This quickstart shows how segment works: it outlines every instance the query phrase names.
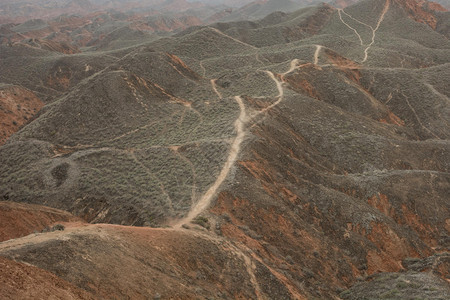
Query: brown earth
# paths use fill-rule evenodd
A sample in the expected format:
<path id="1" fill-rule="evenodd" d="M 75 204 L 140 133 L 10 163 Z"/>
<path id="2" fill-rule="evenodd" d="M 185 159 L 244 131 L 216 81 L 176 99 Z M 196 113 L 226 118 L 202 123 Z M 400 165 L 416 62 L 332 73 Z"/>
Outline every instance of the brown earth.
<path id="1" fill-rule="evenodd" d="M 52 273 L 33 266 L 8 259 L 0 256 L 0 298 L 5 299 L 47 299 L 50 295 L 54 299 L 94 299 L 89 293 L 60 278 Z"/>
<path id="2" fill-rule="evenodd" d="M 58 222 L 79 221 L 82 220 L 64 211 L 62 211 L 44 206 L 28 204 L 23 204 L 6 201 L 0 201 L 0 242 L 1 242 L 11 239 L 19 238 L 35 232 L 40 232 L 44 229 Z"/>
<path id="3" fill-rule="evenodd" d="M 160 296 L 163 299 L 184 299 L 205 298 L 209 295 L 214 295 L 219 298 L 248 299 L 255 298 L 255 293 L 259 293 L 257 286 L 253 286 L 251 276 L 246 265 L 247 261 L 242 251 L 237 249 L 231 242 L 211 237 L 201 232 L 129 227 L 113 225 L 89 225 L 78 223 L 63 223 L 67 228 L 63 231 L 44 233 L 10 241 L 0 244 L 0 252 L 2 256 L 13 258 L 49 271 L 61 278 L 92 294 L 97 299 L 130 297 L 134 299 L 146 299 Z M 55 278 L 55 276 L 41 270 L 42 275 L 36 271 L 30 276 Z M 30 282 L 30 290 L 41 291 L 34 282 Z M 10 291 L 0 288 L 1 292 L 19 293 L 13 286 Z M 5 279 L 10 278 L 10 274 L 6 274 Z M 266 270 L 260 266 L 257 270 Z M 15 281 L 14 277 L 8 280 Z"/>
<path id="4" fill-rule="evenodd" d="M 0 145 L 4 144 L 8 138 L 22 126 L 27 123 L 37 114 L 44 104 L 34 93 L 20 86 L 7 85 L 5 86 L 0 86 Z"/>
<path id="5" fill-rule="evenodd" d="M 358 2 L 360 0 L 335 0 L 330 3 L 330 4 L 338 8 L 344 8 L 352 5 Z"/>
<path id="6" fill-rule="evenodd" d="M 51 273 L 98 298 L 245 299 L 336 299 L 346 288 L 377 285 L 377 279 L 400 278 L 399 287 L 421 276 L 421 288 L 433 288 L 432 282 L 444 287 L 433 294 L 447 295 L 449 234 L 450 230 L 448 195 L 450 184 L 446 122 L 432 125 L 421 117 L 436 119 L 446 106 L 433 101 L 433 94 L 444 102 L 448 91 L 440 86 L 447 74 L 437 66 L 409 71 L 401 63 L 390 69 L 359 64 L 330 49 L 333 45 L 315 46 L 295 47 L 295 54 L 273 56 L 267 48 L 262 51 L 219 32 L 206 29 L 207 36 L 195 41 L 195 33 L 177 44 L 177 36 L 126 53 L 107 71 L 99 70 L 77 85 L 75 63 L 55 65 L 46 76 L 48 85 L 69 93 L 53 104 L 53 114 L 24 134 L 22 130 L 0 152 L 4 168 L 5 188 L 0 187 L 3 197 L 63 207 L 92 222 L 164 226 L 180 215 L 169 215 L 167 210 L 176 208 L 180 193 L 157 201 L 153 198 L 175 186 L 187 185 L 192 195 L 181 212 L 189 213 L 202 191 L 192 183 L 180 179 L 203 176 L 193 164 L 203 150 L 188 157 L 189 143 L 202 144 L 196 139 L 181 142 L 172 136 L 191 116 L 188 133 L 201 124 L 209 112 L 203 107 L 233 111 L 228 125 L 237 124 L 237 135 L 242 131 L 242 147 L 234 147 L 236 162 L 227 171 L 209 208 L 179 230 L 82 223 L 60 212 L 50 212 L 44 208 L 11 206 L 4 225 L 14 237 L 30 233 L 43 224 L 63 223 L 65 231 L 38 233 L 0 243 L 0 256 L 33 265 Z M 173 152 L 191 166 L 177 178 L 180 163 L 163 164 Z M 157 118 L 171 114 L 166 109 L 176 105 L 181 112 L 172 126 Z M 209 176 L 213 165 L 208 163 L 224 153 L 210 152 L 205 161 L 197 161 Z M 142 194 L 149 189 L 153 171 L 160 180 L 158 194 Z M 416 130 L 413 123 L 438 129 L 433 137 Z M 160 129 L 145 131 L 154 121 L 160 122 L 162 141 L 151 136 Z M 231 96 L 241 100 L 238 106 L 223 108 L 218 105 L 234 101 Z M 236 67 L 253 60 L 259 64 L 247 69 Z M 218 127 L 222 111 L 208 120 Z M 219 50 L 227 53 L 223 65 L 215 54 Z M 436 57 L 448 48 L 428 49 Z M 324 24 L 320 21 L 305 28 L 318 29 Z M 164 154 L 155 158 L 143 155 L 147 152 Z M 290 63 L 292 68 L 286 73 L 279 71 Z M 265 61 L 275 63 L 262 72 Z M 177 45 L 165 50 L 164 41 Z M 355 298 L 364 298 L 370 291 L 365 290 Z M 96 189 L 80 188 L 82 182 Z M 90 167 L 95 171 L 91 177 L 86 176 Z M 130 197 L 146 201 L 144 206 Z M 100 176 L 108 181 L 95 183 Z M 19 171 L 14 165 L 24 161 Z M 174 180 L 162 182 L 170 174 Z M 210 37 L 213 42 L 200 44 Z M 54 128 L 57 136 L 48 135 Z M 412 286 L 412 293 L 421 289 Z M 125 143 L 115 143 L 126 137 Z"/>
<path id="7" fill-rule="evenodd" d="M 46 50 L 56 52 L 67 54 L 71 54 L 80 53 L 81 51 L 76 47 L 63 41 L 62 42 L 45 40 L 32 38 L 27 41 L 27 45 Z"/>
<path id="8" fill-rule="evenodd" d="M 405 11 L 406 11 L 409 17 L 418 22 L 426 24 L 430 26 L 431 28 L 436 29 L 437 22 L 438 22 L 434 12 L 443 12 L 448 11 L 438 3 L 430 2 L 423 0 L 393 0 L 394 4 L 398 5 Z"/>

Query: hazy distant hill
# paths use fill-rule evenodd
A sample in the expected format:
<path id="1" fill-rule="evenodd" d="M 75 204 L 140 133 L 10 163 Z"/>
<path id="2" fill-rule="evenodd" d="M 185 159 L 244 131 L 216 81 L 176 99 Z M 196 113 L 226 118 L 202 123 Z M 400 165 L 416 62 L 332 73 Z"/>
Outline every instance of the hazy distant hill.
<path id="1" fill-rule="evenodd" d="M 222 19 L 221 21 L 225 22 L 234 21 L 251 20 L 255 20 L 260 19 L 274 12 L 292 12 L 306 6 L 312 6 L 319 3 L 321 1 L 300 1 L 284 0 L 280 1 L 272 0 L 260 0 L 258 1 L 254 1 L 235 10 L 229 15 Z"/>
<path id="2" fill-rule="evenodd" d="M 91 14 L 94 12 L 105 12 L 111 10 L 126 12 L 141 13 L 181 13 L 190 10 L 194 12 L 197 10 L 205 12 L 209 10 L 209 15 L 203 17 L 206 18 L 223 9 L 223 6 L 213 6 L 196 2 L 189 2 L 185 0 L 151 0 L 131 1 L 109 0 L 111 1 L 101 0 L 58 0 L 54 1 L 42 0 L 36 1 L 8 1 L 0 2 L 0 24 L 15 22 L 23 22 L 32 19 L 43 19 L 47 20 L 62 15 L 76 15 L 83 16 Z"/>

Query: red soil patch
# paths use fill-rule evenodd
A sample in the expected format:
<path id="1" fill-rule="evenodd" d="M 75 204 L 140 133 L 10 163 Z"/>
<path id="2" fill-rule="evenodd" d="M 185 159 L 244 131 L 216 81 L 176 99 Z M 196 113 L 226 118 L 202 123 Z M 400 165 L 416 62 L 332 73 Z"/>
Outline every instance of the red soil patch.
<path id="1" fill-rule="evenodd" d="M 399 126 L 404 126 L 405 124 L 406 123 L 392 112 L 390 110 L 388 113 L 387 119 L 381 119 L 380 122 L 388 124 L 393 124 Z"/>
<path id="2" fill-rule="evenodd" d="M 199 80 L 200 76 L 191 69 L 177 56 L 173 54 L 168 53 L 166 54 L 170 59 L 169 63 L 180 75 L 188 77 L 195 80 Z"/>
<path id="3" fill-rule="evenodd" d="M 43 206 L 27 204 L 22 204 L 11 202 L 2 202 L 0 204 L 0 242 L 28 235 L 36 231 L 39 232 L 57 222 L 80 221 L 82 220 L 67 212 Z"/>
<path id="4" fill-rule="evenodd" d="M 419 255 L 415 249 L 410 245 L 406 239 L 400 237 L 386 224 L 372 222 L 370 232 L 366 234 L 365 230 L 361 231 L 356 227 L 356 231 L 360 231 L 359 233 L 367 237 L 377 248 L 377 250 L 367 250 L 367 273 L 370 275 L 379 272 L 397 272 L 403 269 L 401 262 L 404 259 L 408 257 L 419 257 Z"/>
<path id="5" fill-rule="evenodd" d="M 31 120 L 34 115 L 37 114 L 44 104 L 34 93 L 20 86 L 7 86 L 5 87 L 0 87 L 0 145 L 4 144 L 8 138 L 22 126 L 30 120 Z"/>
<path id="6" fill-rule="evenodd" d="M 309 71 L 313 71 L 321 68 L 313 64 L 304 64 L 300 70 L 301 70 L 280 79 L 289 84 L 289 88 L 295 91 L 300 93 L 304 93 L 310 97 L 315 99 L 320 100 L 319 94 L 315 88 L 310 82 L 313 77 L 313 73 L 309 74 Z"/>
<path id="7" fill-rule="evenodd" d="M 401 205 L 401 210 L 396 211 L 392 206 L 389 201 L 387 196 L 383 194 L 378 194 L 368 199 L 368 204 L 377 209 L 385 215 L 393 219 L 397 223 L 402 225 L 406 224 L 413 229 L 426 244 L 430 247 L 434 247 L 437 245 L 437 241 L 432 237 L 437 235 L 437 229 L 428 224 L 425 224 L 421 219 L 418 214 L 414 212 L 404 204 Z"/>
<path id="8" fill-rule="evenodd" d="M 426 24 L 432 28 L 436 30 L 437 20 L 434 14 L 435 11 L 439 11 L 441 12 L 448 11 L 443 7 L 436 3 L 431 3 L 427 1 L 423 0 L 395 0 L 394 3 L 395 3 L 406 11 L 409 17 L 418 22 Z"/>
<path id="9" fill-rule="evenodd" d="M 395 215 L 395 211 L 394 209 L 389 202 L 387 196 L 383 194 L 378 194 L 368 199 L 368 204 L 377 209 L 385 215 L 393 218 Z"/>
<path id="10" fill-rule="evenodd" d="M 70 85 L 72 76 L 72 70 L 68 67 L 57 67 L 59 68 L 55 69 L 53 73 L 48 75 L 46 82 L 46 85 L 55 89 L 64 91 L 68 89 Z"/>
<path id="11" fill-rule="evenodd" d="M 332 2 L 333 6 L 340 8 L 345 8 L 354 4 L 358 2 L 360 0 L 335 0 Z"/>
<path id="12" fill-rule="evenodd" d="M 252 257 L 265 266 L 279 282 L 285 286 L 296 299 L 302 299 L 304 291 L 293 288 L 293 282 L 279 271 L 279 266 L 300 277 L 306 276 L 303 267 L 308 270 L 314 270 L 319 277 L 325 279 L 331 285 L 340 285 L 340 279 L 346 282 L 352 282 L 351 275 L 346 278 L 337 278 L 335 270 L 339 267 L 333 264 L 329 264 L 329 260 L 324 259 L 320 261 L 320 268 L 316 265 L 314 253 L 331 253 L 339 250 L 335 248 L 330 251 L 325 241 L 319 238 L 302 226 L 293 222 L 286 216 L 280 215 L 274 208 L 257 206 L 247 200 L 234 197 L 225 191 L 219 195 L 218 200 L 211 212 L 218 215 L 227 214 L 231 222 L 221 224 L 222 234 L 229 239 L 237 242 L 253 252 Z M 287 244 L 294 245 L 303 258 L 310 258 L 302 261 L 302 264 L 290 264 L 284 256 L 279 253 L 278 247 L 282 248 Z M 251 225 L 261 233 L 261 238 L 256 237 L 249 233 L 246 225 Z M 248 171 L 255 175 L 269 176 L 253 165 L 253 170 Z M 354 274 L 360 274 L 357 269 L 352 266 L 350 267 Z M 266 184 L 265 190 L 275 187 Z M 288 198 L 293 193 L 289 191 L 285 194 Z M 280 188 L 284 191 L 288 191 L 284 186 Z M 317 269 L 313 268 L 310 263 L 314 265 Z M 246 167 L 250 166 L 248 161 Z M 268 247 L 268 243 L 273 246 Z"/>
<path id="13" fill-rule="evenodd" d="M 329 61 L 342 71 L 343 71 L 346 76 L 351 80 L 359 84 L 360 84 L 361 73 L 360 73 L 359 69 L 361 66 L 355 62 L 340 55 L 333 51 L 329 49 L 325 48 L 324 51 Z"/>
<path id="14" fill-rule="evenodd" d="M 437 228 L 434 228 L 430 225 L 423 222 L 420 217 L 417 213 L 415 213 L 404 204 L 403 203 L 401 209 L 403 220 L 399 220 L 399 223 L 406 224 L 412 228 L 417 232 L 419 236 L 427 245 L 431 247 L 435 247 L 438 243 L 432 236 L 438 236 L 438 232 Z"/>

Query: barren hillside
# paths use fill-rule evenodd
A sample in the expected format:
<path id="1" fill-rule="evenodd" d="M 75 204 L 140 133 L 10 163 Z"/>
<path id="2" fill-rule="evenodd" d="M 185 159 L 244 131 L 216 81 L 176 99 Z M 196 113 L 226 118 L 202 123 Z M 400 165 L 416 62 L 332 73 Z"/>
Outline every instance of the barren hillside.
<path id="1" fill-rule="evenodd" d="M 2 232 L 7 233 L 0 244 L 1 263 L 12 271 L 0 275 L 7 288 L 0 287 L 0 297 L 22 298 L 21 285 L 13 285 L 12 274 L 32 274 L 23 281 L 33 293 L 24 296 L 35 297 L 45 294 L 38 284 L 49 277 L 48 290 L 75 298 L 192 299 L 406 299 L 447 299 L 450 295 L 449 277 L 450 189 L 450 88 L 450 43 L 445 31 L 449 16 L 443 7 L 412 0 L 364 0 L 342 9 L 323 4 L 289 13 L 276 12 L 258 20 L 232 22 L 190 27 L 170 36 L 148 38 L 135 28 L 122 27 L 95 42 L 95 46 L 70 53 L 34 41 L 0 45 L 0 81 L 4 83 L 0 100 L 6 120 L 4 144 L 0 148 L 0 196 L 7 202 L 0 204 L 0 213 L 12 221 L 0 222 Z M 13 127 L 10 122 L 25 119 Z"/>

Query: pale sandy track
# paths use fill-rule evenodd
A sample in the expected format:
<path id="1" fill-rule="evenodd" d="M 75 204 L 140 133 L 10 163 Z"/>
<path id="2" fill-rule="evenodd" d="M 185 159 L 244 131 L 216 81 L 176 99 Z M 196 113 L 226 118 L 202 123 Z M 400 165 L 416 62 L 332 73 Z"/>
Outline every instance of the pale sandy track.
<path id="1" fill-rule="evenodd" d="M 214 183 L 199 200 L 198 202 L 194 204 L 188 214 L 184 218 L 177 221 L 173 225 L 172 229 L 147 229 L 150 230 L 181 230 L 182 225 L 189 223 L 202 212 L 208 208 L 220 187 L 227 178 L 239 155 L 246 134 L 245 127 L 255 116 L 249 117 L 243 99 L 239 96 L 235 96 L 234 99 L 237 103 L 239 107 L 240 113 L 234 124 L 236 135 L 231 141 L 231 144 L 227 159 Z M 107 237 L 108 233 L 98 228 L 100 227 L 111 227 L 120 225 L 96 225 L 80 224 L 75 226 L 67 226 L 65 231 L 42 234 L 43 235 L 32 235 L 22 238 L 2 243 L 0 243 L 0 251 L 9 251 L 9 250 L 56 239 L 65 240 L 70 239 L 72 235 L 79 234 L 95 234 Z M 255 291 L 256 299 L 265 299 L 262 292 L 255 273 L 255 261 L 265 265 L 265 263 L 251 254 L 251 250 L 244 245 L 236 244 L 225 239 L 225 238 L 213 235 L 209 232 L 205 232 L 190 230 L 182 230 L 187 234 L 199 235 L 221 245 L 236 255 L 244 264 L 249 275 L 251 284 Z M 273 72 L 266 70 L 265 72 L 272 80 L 275 84 L 278 92 L 275 102 L 262 110 L 258 111 L 257 115 L 264 113 L 278 105 L 283 100 L 284 96 L 283 81 L 278 78 Z M 285 72 L 279 75 L 281 78 L 300 67 L 298 64 L 299 60 L 295 59 L 290 62 L 290 68 Z M 214 91 L 220 99 L 224 99 L 221 94 L 216 85 L 216 79 L 210 81 Z M 286 278 L 287 287 L 294 297 L 297 298 L 298 293 Z M 267 266 L 276 276 L 283 276 L 271 269 Z M 191 165 L 193 174 L 196 173 L 192 165 Z"/>
<path id="2" fill-rule="evenodd" d="M 390 0 L 386 0 L 382 11 L 378 20 L 375 28 L 359 20 L 358 20 L 346 12 L 342 9 L 338 9 L 338 14 L 341 21 L 341 22 L 356 34 L 360 42 L 361 46 L 367 46 L 364 50 L 364 57 L 361 62 L 362 63 L 366 62 L 368 58 L 368 53 L 370 49 L 375 42 L 376 34 L 380 26 L 383 21 L 386 14 L 390 7 Z M 363 41 L 361 36 L 358 31 L 347 23 L 346 23 L 342 17 L 343 12 L 346 16 L 360 24 L 365 26 L 371 29 L 372 33 L 371 41 L 370 43 L 365 45 Z"/>
<path id="3" fill-rule="evenodd" d="M 220 98 L 218 99 L 222 99 L 223 98 L 220 92 L 218 91 L 216 83 L 216 79 L 211 79 L 210 82 L 212 87 L 214 91 L 217 95 Z"/>
<path id="4" fill-rule="evenodd" d="M 253 49 L 258 49 L 258 48 L 254 46 L 241 41 L 235 38 L 228 35 L 217 29 L 212 27 L 207 27 L 213 30 L 221 35 L 222 35 L 242 45 L 244 45 Z"/>
<path id="5" fill-rule="evenodd" d="M 231 145 L 230 151 L 227 160 L 215 182 L 192 208 L 186 217 L 178 221 L 172 226 L 176 229 L 181 228 L 182 225 L 190 222 L 209 206 L 211 202 L 213 197 L 223 182 L 224 182 L 236 160 L 240 151 L 241 144 L 244 139 L 245 134 L 244 127 L 247 117 L 246 109 L 244 104 L 242 100 L 239 96 L 236 96 L 235 99 L 239 106 L 240 110 L 240 114 L 235 123 L 236 136 Z"/>
<path id="6" fill-rule="evenodd" d="M 350 18 L 358 23 L 367 27 L 371 29 L 372 31 L 373 29 L 373 27 L 355 18 L 346 12 L 345 11 L 343 8 L 341 11 Z"/>
<path id="7" fill-rule="evenodd" d="M 257 116 L 258 115 L 267 111 L 278 105 L 283 99 L 284 96 L 283 83 L 276 78 L 274 74 L 270 71 L 265 71 L 269 76 L 275 83 L 277 87 L 279 93 L 277 96 L 277 101 L 276 101 L 267 107 L 258 112 Z"/>
<path id="8" fill-rule="evenodd" d="M 361 46 L 365 45 L 364 44 L 362 39 L 360 35 L 356 29 L 352 27 L 347 23 L 343 20 L 342 15 L 341 13 L 342 9 L 338 9 L 338 14 L 340 19 L 343 24 L 347 26 L 350 30 L 354 31 L 354 32 L 357 36 L 360 42 Z"/>
<path id="9" fill-rule="evenodd" d="M 324 46 L 318 45 L 316 45 L 316 50 L 314 54 L 314 64 L 317 65 L 318 65 L 320 52 L 323 47 Z"/>
<path id="10" fill-rule="evenodd" d="M 378 30 L 386 14 L 389 9 L 390 5 L 390 0 L 386 0 L 383 10 L 380 16 L 376 26 L 375 29 L 372 29 L 372 38 L 371 42 L 364 51 L 364 59 L 361 61 L 363 62 L 367 61 L 368 57 L 368 52 L 372 45 L 375 43 L 376 33 Z"/>
<path id="11" fill-rule="evenodd" d="M 297 68 L 298 68 L 298 65 L 300 61 L 301 60 L 295 59 L 293 60 L 292 60 L 290 64 L 290 68 L 285 72 L 281 74 L 281 77 L 284 78 L 284 76 L 285 76 L 293 71 Z M 266 72 L 268 72 L 267 70 Z"/>
<path id="12" fill-rule="evenodd" d="M 420 126 L 425 130 L 435 137 L 435 138 L 440 139 L 438 135 L 437 135 L 424 125 L 418 115 L 416 111 L 409 101 L 408 97 L 402 92 L 401 94 L 402 94 L 406 103 L 414 115 Z"/>
<path id="13" fill-rule="evenodd" d="M 265 72 L 275 83 L 278 91 L 277 100 L 273 103 L 250 117 L 247 114 L 245 104 L 240 96 L 235 96 L 234 99 L 239 104 L 240 114 L 235 123 L 236 136 L 231 144 L 230 151 L 227 159 L 220 173 L 214 183 L 191 209 L 187 215 L 172 225 L 174 229 L 180 229 L 183 224 L 189 223 L 210 206 L 214 196 L 227 177 L 236 161 L 241 148 L 241 145 L 245 137 L 245 126 L 247 122 L 259 115 L 266 112 L 276 106 L 282 101 L 284 97 L 283 82 L 277 79 L 273 72 L 266 70 Z M 290 67 L 287 72 L 283 73 L 285 75 L 296 69 L 299 60 L 295 59 L 290 62 Z M 222 95 L 218 90 L 215 83 L 215 78 L 210 81 L 214 90 L 220 99 L 222 99 Z"/>

